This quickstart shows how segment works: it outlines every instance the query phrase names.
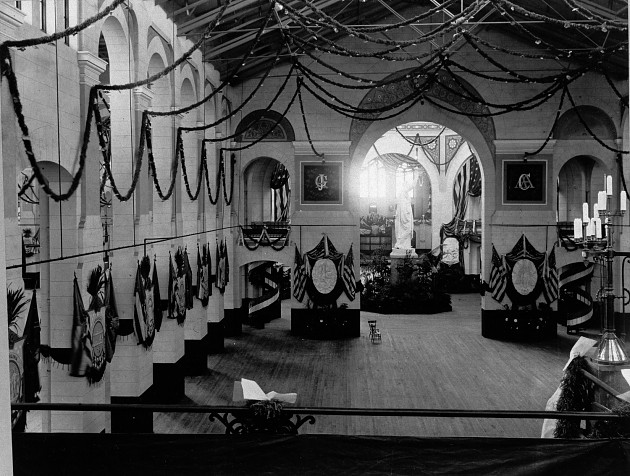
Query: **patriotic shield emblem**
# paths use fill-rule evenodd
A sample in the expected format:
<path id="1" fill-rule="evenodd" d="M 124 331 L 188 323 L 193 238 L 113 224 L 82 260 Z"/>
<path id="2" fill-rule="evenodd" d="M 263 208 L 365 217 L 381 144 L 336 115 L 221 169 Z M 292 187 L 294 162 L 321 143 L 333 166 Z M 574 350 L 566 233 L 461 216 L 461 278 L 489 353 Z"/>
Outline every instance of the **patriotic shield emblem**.
<path id="1" fill-rule="evenodd" d="M 90 310 L 88 313 L 91 324 L 91 362 L 89 375 L 92 377 L 93 381 L 100 381 L 104 372 L 106 363 L 105 340 L 105 319 L 104 314 L 105 308 L 102 308 L 98 311 Z"/>

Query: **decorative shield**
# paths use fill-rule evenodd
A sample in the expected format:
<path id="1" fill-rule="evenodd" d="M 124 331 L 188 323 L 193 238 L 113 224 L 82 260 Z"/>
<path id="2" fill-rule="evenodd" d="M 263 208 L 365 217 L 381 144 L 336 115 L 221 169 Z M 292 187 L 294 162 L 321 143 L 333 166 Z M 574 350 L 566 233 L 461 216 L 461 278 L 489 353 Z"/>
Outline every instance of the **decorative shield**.
<path id="1" fill-rule="evenodd" d="M 538 282 L 538 271 L 532 261 L 528 259 L 522 259 L 514 264 L 511 275 L 513 285 L 517 293 L 523 296 L 527 296 L 533 292 Z"/>
<path id="2" fill-rule="evenodd" d="M 100 381 L 104 373 L 106 362 L 105 337 L 105 308 L 101 307 L 98 312 L 93 310 L 88 311 L 90 325 L 90 331 L 91 349 L 90 353 L 91 357 L 91 364 L 87 373 L 88 379 L 91 383 Z"/>
<path id="3" fill-rule="evenodd" d="M 311 272 L 311 279 L 316 290 L 320 293 L 326 295 L 332 292 L 335 288 L 337 284 L 338 276 L 337 270 L 335 264 L 329 259 L 321 259 L 316 261 Z"/>

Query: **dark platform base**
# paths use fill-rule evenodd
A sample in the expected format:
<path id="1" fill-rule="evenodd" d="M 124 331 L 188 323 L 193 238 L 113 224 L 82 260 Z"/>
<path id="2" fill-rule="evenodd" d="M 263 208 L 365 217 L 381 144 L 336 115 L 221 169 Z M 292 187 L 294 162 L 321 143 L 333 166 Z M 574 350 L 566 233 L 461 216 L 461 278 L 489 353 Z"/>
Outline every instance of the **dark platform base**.
<path id="1" fill-rule="evenodd" d="M 220 353 L 224 352 L 224 331 L 222 323 L 218 322 L 208 322 L 207 326 L 208 330 L 208 333 L 206 337 L 207 347 L 207 354 L 213 354 Z"/>
<path id="2" fill-rule="evenodd" d="M 242 309 L 224 309 L 224 317 L 221 322 L 223 326 L 224 336 L 238 336 L 242 334 Z"/>
<path id="3" fill-rule="evenodd" d="M 13 471 L 15 476 L 41 474 L 85 475 L 94 476 L 122 473 L 184 475 L 251 475 L 255 474 L 317 476 L 324 474 L 417 475 L 445 474 L 454 475 L 483 475 L 487 474 L 613 476 L 630 475 L 630 442 L 626 440 L 555 440 L 545 439 L 375 437 L 324 435 L 273 436 L 267 435 L 157 435 L 64 434 L 26 433 L 13 436 Z M 96 464 L 96 454 L 101 456 Z"/>
<path id="4" fill-rule="evenodd" d="M 291 334 L 298 336 L 313 338 L 328 339 L 356 337 L 360 336 L 360 309 L 340 309 L 325 311 L 306 309 L 291 309 Z"/>
<path id="5" fill-rule="evenodd" d="M 185 350 L 183 370 L 185 376 L 199 375 L 206 374 L 207 368 L 208 342 L 207 344 L 208 335 L 199 340 L 185 340 Z"/>
<path id="6" fill-rule="evenodd" d="M 538 340 L 555 338 L 557 335 L 557 311 L 545 312 L 538 311 L 528 312 L 518 312 L 503 310 L 482 310 L 481 325 L 481 333 L 483 337 L 495 339 L 516 340 Z"/>
<path id="7" fill-rule="evenodd" d="M 152 403 L 159 403 L 166 404 L 179 402 L 185 395 L 184 361 L 186 357 L 182 357 L 178 362 L 166 364 L 160 363 L 153 365 L 153 380 Z"/>
<path id="8" fill-rule="evenodd" d="M 111 429 L 112 433 L 153 433 L 153 412 L 144 410 L 130 410 L 128 411 L 111 411 Z M 152 386 L 139 397 L 111 397 L 111 404 L 143 404 L 150 403 L 150 397 L 152 393 Z"/>

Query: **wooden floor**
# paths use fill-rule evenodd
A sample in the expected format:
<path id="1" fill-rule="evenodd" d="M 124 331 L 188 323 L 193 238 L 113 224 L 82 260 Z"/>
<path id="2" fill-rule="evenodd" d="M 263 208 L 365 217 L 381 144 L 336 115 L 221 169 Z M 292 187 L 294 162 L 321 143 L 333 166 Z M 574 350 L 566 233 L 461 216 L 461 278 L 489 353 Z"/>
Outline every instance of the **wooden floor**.
<path id="1" fill-rule="evenodd" d="M 298 392 L 297 406 L 335 407 L 530 410 L 544 410 L 546 402 L 558 386 L 570 349 L 576 338 L 566 335 L 566 329 L 559 326 L 557 339 L 534 343 L 520 343 L 486 339 L 481 336 L 480 299 L 478 294 L 452 296 L 454 311 L 435 315 L 384 315 L 361 313 L 362 336 L 358 338 L 331 341 L 306 339 L 290 336 L 290 311 L 285 303 L 282 319 L 275 320 L 262 330 L 244 326 L 242 336 L 225 340 L 225 353 L 209 356 L 207 375 L 186 379 L 186 403 L 210 405 L 231 405 L 233 382 L 243 377 L 257 381 L 265 391 Z M 333 417 L 317 416 L 316 424 L 303 426 L 300 433 L 319 433 L 360 435 L 539 437 L 542 420 L 359 417 Z M 154 418 L 154 432 L 159 433 L 223 433 L 224 427 L 196 414 L 156 414 Z M 382 336 L 381 344 L 372 344 L 368 337 L 367 319 L 377 319 Z"/>

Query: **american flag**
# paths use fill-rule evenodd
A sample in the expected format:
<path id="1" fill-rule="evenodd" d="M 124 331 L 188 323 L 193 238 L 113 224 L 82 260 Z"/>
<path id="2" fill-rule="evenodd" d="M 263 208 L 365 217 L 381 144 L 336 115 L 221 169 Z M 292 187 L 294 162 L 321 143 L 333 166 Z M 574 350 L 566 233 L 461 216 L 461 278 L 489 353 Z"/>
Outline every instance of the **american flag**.
<path id="1" fill-rule="evenodd" d="M 272 172 L 271 187 L 274 191 L 275 202 L 274 213 L 274 221 L 288 221 L 289 217 L 289 205 L 291 192 L 289 182 L 289 172 L 283 164 L 278 163 Z"/>
<path id="2" fill-rule="evenodd" d="M 468 182 L 468 163 L 466 162 L 459 171 L 454 182 L 453 195 L 453 201 L 455 208 L 455 217 L 458 218 L 463 219 L 465 215 L 467 202 Z"/>
<path id="3" fill-rule="evenodd" d="M 296 299 L 301 303 L 303 299 L 305 294 L 306 289 L 307 275 L 306 268 L 303 260 L 296 246 L 295 251 L 295 259 L 293 275 L 293 294 Z"/>
<path id="4" fill-rule="evenodd" d="M 344 261 L 342 273 L 342 277 L 344 288 L 346 294 L 350 300 L 354 300 L 356 293 L 356 280 L 354 271 L 353 252 L 353 248 L 352 243 Z"/>
<path id="5" fill-rule="evenodd" d="M 481 174 L 477 158 L 472 154 L 458 172 L 454 183 L 453 194 L 453 201 L 455 208 L 455 217 L 461 219 L 465 219 L 468 201 L 468 196 L 478 197 L 481 193 Z"/>
<path id="6" fill-rule="evenodd" d="M 473 154 L 469 161 L 469 170 L 468 191 L 468 195 L 474 197 L 480 196 L 482 184 L 481 179 L 481 174 L 477 158 Z"/>
<path id="7" fill-rule="evenodd" d="M 490 275 L 490 286 L 492 298 L 501 303 L 505 296 L 507 285 L 507 278 L 504 266 L 501 258 L 493 244 L 492 253 L 492 267 Z"/>
<path id="8" fill-rule="evenodd" d="M 543 296 L 548 304 L 557 299 L 559 294 L 559 282 L 555 256 L 555 245 L 548 257 L 545 264 L 546 268 L 543 278 Z"/>

